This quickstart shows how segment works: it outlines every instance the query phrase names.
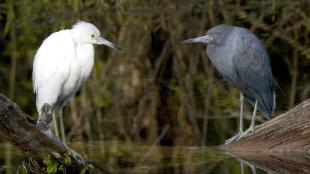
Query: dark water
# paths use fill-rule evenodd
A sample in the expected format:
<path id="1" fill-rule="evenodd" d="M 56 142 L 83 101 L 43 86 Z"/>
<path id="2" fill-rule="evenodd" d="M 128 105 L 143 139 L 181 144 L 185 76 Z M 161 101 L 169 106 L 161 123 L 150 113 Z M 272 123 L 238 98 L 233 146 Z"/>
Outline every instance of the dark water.
<path id="1" fill-rule="evenodd" d="M 105 168 L 114 173 L 153 174 L 241 174 L 254 174 L 277 173 L 281 174 L 285 173 L 300 174 L 305 174 L 310 173 L 310 152 L 288 153 L 269 154 L 255 153 L 241 153 L 239 157 L 235 154 L 229 154 L 216 147 L 194 147 L 176 146 L 166 147 L 154 145 L 147 145 L 121 141 L 99 141 L 97 142 L 78 142 L 70 143 L 70 147 L 74 149 L 90 160 L 94 161 Z M 27 156 L 16 149 L 13 146 L 3 142 L 0 146 L 0 162 L 1 164 L 0 173 L 17 173 L 20 165 L 22 161 L 29 161 Z"/>
<path id="2" fill-rule="evenodd" d="M 240 166 L 240 162 L 234 158 L 226 154 L 216 147 L 165 147 L 154 145 L 150 145 L 136 144 L 128 142 L 114 141 L 109 141 L 105 142 L 101 141 L 99 142 L 91 142 L 87 143 L 83 142 L 79 142 L 71 143 L 71 147 L 85 156 L 89 159 L 96 162 L 115 173 L 159 174 L 164 173 L 170 174 L 187 173 L 193 173 L 220 174 L 224 173 L 229 174 L 241 174 Z M 16 173 L 21 162 L 28 159 L 27 157 L 10 145 L 6 144 L 0 144 L 0 151 L 1 173 Z M 244 167 L 244 174 L 252 173 L 251 168 L 245 164 Z M 256 169 L 256 173 L 267 173 L 259 169 Z"/>

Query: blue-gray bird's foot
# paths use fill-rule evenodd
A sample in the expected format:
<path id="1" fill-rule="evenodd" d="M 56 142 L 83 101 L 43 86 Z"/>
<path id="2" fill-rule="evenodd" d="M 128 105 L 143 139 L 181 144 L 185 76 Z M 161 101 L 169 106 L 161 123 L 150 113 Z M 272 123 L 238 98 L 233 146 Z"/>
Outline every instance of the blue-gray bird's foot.
<path id="1" fill-rule="evenodd" d="M 237 139 L 238 140 L 242 138 L 246 137 L 252 134 L 253 133 L 255 133 L 255 128 L 253 128 L 252 126 L 250 127 L 240 135 Z"/>
<path id="2" fill-rule="evenodd" d="M 243 132 L 241 131 L 238 132 L 238 133 L 229 139 L 225 141 L 225 144 L 228 144 L 238 139 Z"/>

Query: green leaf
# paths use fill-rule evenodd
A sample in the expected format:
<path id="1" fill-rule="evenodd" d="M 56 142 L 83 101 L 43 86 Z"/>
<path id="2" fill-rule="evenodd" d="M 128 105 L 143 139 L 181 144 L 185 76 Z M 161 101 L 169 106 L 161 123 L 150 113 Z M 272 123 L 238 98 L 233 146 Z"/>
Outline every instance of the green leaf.
<path id="1" fill-rule="evenodd" d="M 66 169 L 67 168 L 63 165 L 59 165 L 58 170 L 57 171 L 62 174 L 67 174 Z"/>
<path id="2" fill-rule="evenodd" d="M 73 163 L 72 162 L 71 158 L 69 154 L 65 154 L 64 157 L 64 164 L 68 166 L 69 166 Z"/>
<path id="3" fill-rule="evenodd" d="M 54 161 L 50 155 L 49 155 L 45 157 L 43 161 L 43 162 L 46 166 L 46 170 L 47 174 L 55 174 L 57 172 L 58 164 L 59 166 L 58 162 Z"/>
<path id="4" fill-rule="evenodd" d="M 79 174 L 84 174 L 88 171 L 94 170 L 92 169 L 94 168 L 93 165 L 89 164 L 88 164 L 84 166 L 83 167 L 80 171 Z"/>

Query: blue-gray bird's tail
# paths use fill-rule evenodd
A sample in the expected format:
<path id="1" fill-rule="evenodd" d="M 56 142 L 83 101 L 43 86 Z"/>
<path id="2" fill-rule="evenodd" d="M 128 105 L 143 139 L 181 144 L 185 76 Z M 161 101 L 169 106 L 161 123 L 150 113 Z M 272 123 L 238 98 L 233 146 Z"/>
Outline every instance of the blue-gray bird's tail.
<path id="1" fill-rule="evenodd" d="M 244 97 L 254 106 L 256 99 L 258 104 L 257 108 L 259 112 L 263 114 L 264 118 L 265 118 L 268 120 L 270 120 L 272 115 L 275 108 L 276 103 L 275 102 L 275 97 L 274 86 L 272 86 L 271 89 L 270 89 L 265 92 L 260 94 L 258 93 L 256 93 L 255 98 L 249 96 L 253 96 L 247 93 L 243 93 Z"/>
<path id="2" fill-rule="evenodd" d="M 267 93 L 262 94 L 258 100 L 258 111 L 259 111 L 263 114 L 265 118 L 269 120 L 271 117 L 275 108 L 276 103 L 275 102 L 275 95 L 274 88 Z"/>

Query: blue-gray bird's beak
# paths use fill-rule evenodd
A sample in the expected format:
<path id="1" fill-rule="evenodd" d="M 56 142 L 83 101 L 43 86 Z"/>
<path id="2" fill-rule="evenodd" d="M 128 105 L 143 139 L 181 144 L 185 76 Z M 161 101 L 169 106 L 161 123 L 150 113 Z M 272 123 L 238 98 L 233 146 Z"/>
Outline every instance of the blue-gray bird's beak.
<path id="1" fill-rule="evenodd" d="M 115 44 L 114 44 L 111 42 L 107 40 L 102 37 L 99 37 L 98 41 L 97 39 L 97 44 L 106 45 L 112 48 L 116 49 L 121 50 L 121 48 Z"/>
<path id="2" fill-rule="evenodd" d="M 188 39 L 183 41 L 183 43 L 203 43 L 208 44 L 214 40 L 216 38 L 212 35 L 204 35 L 206 36 L 202 36 L 194 38 Z"/>

